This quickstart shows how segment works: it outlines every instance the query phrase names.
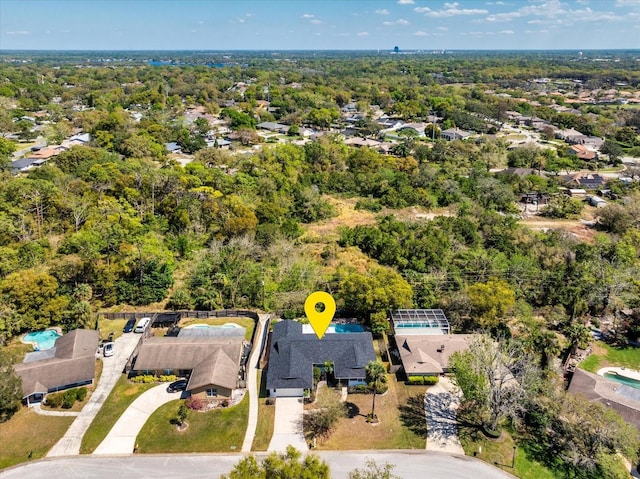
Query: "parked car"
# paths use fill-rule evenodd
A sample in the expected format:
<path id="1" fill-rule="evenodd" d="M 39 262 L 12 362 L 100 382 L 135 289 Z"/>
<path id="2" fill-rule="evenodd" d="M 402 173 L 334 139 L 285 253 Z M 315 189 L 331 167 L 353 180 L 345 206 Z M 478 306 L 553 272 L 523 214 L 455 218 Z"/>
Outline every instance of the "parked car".
<path id="1" fill-rule="evenodd" d="M 136 320 L 134 319 L 129 319 L 123 329 L 124 334 L 125 333 L 129 333 L 132 332 L 136 323 Z"/>
<path id="2" fill-rule="evenodd" d="M 187 379 L 181 379 L 171 383 L 167 388 L 167 392 L 171 393 L 185 390 L 188 382 Z"/>
<path id="3" fill-rule="evenodd" d="M 103 353 L 105 357 L 113 356 L 114 354 L 114 349 L 115 343 L 111 342 L 109 342 L 104 344 L 103 349 Z"/>

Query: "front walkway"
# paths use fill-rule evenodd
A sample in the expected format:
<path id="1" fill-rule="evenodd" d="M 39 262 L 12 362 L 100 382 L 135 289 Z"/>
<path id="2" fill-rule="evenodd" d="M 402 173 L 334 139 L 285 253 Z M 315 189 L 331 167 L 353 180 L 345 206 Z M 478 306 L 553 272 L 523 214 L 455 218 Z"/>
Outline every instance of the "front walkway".
<path id="1" fill-rule="evenodd" d="M 294 397 L 290 398 L 283 397 L 281 398 L 276 398 L 274 426 L 274 433 L 269 445 L 268 451 L 285 452 L 288 445 L 291 445 L 300 451 L 307 451 L 308 447 L 303 434 L 303 398 Z"/>
<path id="2" fill-rule="evenodd" d="M 456 411 L 459 404 L 459 399 L 454 386 L 449 379 L 442 376 L 436 385 L 429 387 L 425 396 L 425 406 L 427 425 L 427 438 L 426 449 L 430 451 L 435 451 L 465 455 L 464 451 L 459 440 L 456 416 Z"/>
<path id="3" fill-rule="evenodd" d="M 246 384 L 249 395 L 250 405 L 247 428 L 244 439 L 241 452 L 250 452 L 255 435 L 258 419 L 258 397 L 259 393 L 257 385 L 257 366 L 266 342 L 266 335 L 267 331 L 265 325 L 270 315 L 259 315 L 254 336 L 256 344 L 254 343 L 247 370 L 248 372 Z"/>
<path id="4" fill-rule="evenodd" d="M 125 411 L 121 416 L 105 438 L 96 449 L 93 454 L 98 455 L 125 454 L 130 454 L 134 452 L 137 437 L 140 431 L 150 416 L 157 408 L 170 401 L 180 399 L 182 392 L 167 393 L 168 384 L 164 383 L 146 391 L 135 400 Z"/>
<path id="5" fill-rule="evenodd" d="M 76 455 L 80 453 L 80 449 L 82 438 L 113 388 L 120 377 L 129 358 L 133 352 L 140 338 L 140 334 L 127 333 L 118 338 L 115 342 L 114 356 L 103 358 L 103 370 L 97 386 L 88 401 L 62 438 L 58 441 L 48 453 L 47 457 Z"/>

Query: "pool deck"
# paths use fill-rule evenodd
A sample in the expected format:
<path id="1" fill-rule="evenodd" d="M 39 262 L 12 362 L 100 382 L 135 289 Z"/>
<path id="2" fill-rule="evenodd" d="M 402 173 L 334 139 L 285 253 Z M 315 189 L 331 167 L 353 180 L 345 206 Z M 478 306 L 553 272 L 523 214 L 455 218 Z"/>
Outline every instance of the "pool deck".
<path id="1" fill-rule="evenodd" d="M 626 367 L 605 367 L 597 371 L 597 375 L 603 376 L 607 373 L 614 374 L 624 378 L 634 380 L 640 382 L 640 372 L 635 370 L 624 368 Z"/>

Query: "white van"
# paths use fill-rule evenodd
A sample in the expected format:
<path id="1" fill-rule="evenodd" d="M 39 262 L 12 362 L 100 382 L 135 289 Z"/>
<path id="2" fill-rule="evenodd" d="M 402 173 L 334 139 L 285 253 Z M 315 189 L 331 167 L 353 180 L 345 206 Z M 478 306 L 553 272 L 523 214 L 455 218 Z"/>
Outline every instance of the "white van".
<path id="1" fill-rule="evenodd" d="M 142 317 L 138 322 L 134 330 L 135 333 L 143 333 L 145 330 L 149 325 L 151 321 L 151 318 L 147 317 Z"/>

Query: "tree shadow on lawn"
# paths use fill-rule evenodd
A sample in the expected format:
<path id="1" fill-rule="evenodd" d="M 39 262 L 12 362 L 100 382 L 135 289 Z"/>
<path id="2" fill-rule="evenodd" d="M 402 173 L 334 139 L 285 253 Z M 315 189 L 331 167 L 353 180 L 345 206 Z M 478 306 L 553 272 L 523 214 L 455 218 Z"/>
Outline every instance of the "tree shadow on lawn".
<path id="1" fill-rule="evenodd" d="M 456 430 L 464 429 L 481 432 L 482 424 L 472 419 L 471 414 L 465 413 L 464 408 L 459 408 L 457 412 L 452 407 L 453 403 L 458 401 L 457 397 L 448 393 L 438 393 L 436 394 L 418 395 L 408 399 L 406 404 L 399 406 L 401 422 L 414 433 L 426 439 L 430 428 L 432 437 L 445 437 L 458 432 Z"/>
<path id="2" fill-rule="evenodd" d="M 346 410 L 346 417 L 350 419 L 354 418 L 361 415 L 365 416 L 360 413 L 360 408 L 355 404 L 351 402 L 346 402 L 344 403 Z"/>

